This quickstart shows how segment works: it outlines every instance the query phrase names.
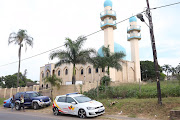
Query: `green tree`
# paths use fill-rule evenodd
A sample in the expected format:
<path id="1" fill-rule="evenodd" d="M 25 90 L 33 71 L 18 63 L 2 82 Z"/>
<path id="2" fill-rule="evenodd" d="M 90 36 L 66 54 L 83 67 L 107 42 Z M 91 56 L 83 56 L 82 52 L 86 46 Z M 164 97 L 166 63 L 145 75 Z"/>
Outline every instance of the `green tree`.
<path id="1" fill-rule="evenodd" d="M 52 91 L 53 93 L 53 87 L 55 87 L 56 86 L 59 90 L 60 88 L 60 84 L 62 83 L 62 79 L 56 77 L 56 76 L 53 72 L 53 75 L 48 77 L 46 77 L 44 78 L 45 82 L 46 83 L 50 83 L 51 85 L 51 98 L 53 101 L 53 96 Z"/>
<path id="2" fill-rule="evenodd" d="M 140 61 L 141 75 L 142 80 L 144 81 L 151 80 L 155 80 L 156 77 L 155 72 L 154 66 L 154 62 L 150 61 Z M 162 73 L 162 68 L 159 66 L 159 68 L 160 74 L 161 72 Z M 164 74 L 161 74 L 160 75 L 160 78 L 164 78 L 162 77 L 164 76 L 161 77 L 161 75 L 162 75 Z"/>
<path id="3" fill-rule="evenodd" d="M 4 79 L 3 75 L 1 78 L 0 76 L 0 87 L 5 88 Z"/>
<path id="4" fill-rule="evenodd" d="M 71 64 L 72 62 L 73 66 L 73 71 L 72 80 L 72 84 L 75 84 L 76 80 L 75 75 L 75 68 L 76 64 L 86 64 L 86 62 L 88 62 L 90 58 L 91 53 L 95 53 L 95 50 L 94 49 L 90 49 L 82 50 L 83 43 L 85 42 L 86 38 L 81 36 L 75 41 L 73 41 L 69 38 L 64 39 L 66 40 L 65 45 L 66 50 L 61 50 L 55 51 L 50 54 L 50 58 L 51 60 L 55 58 L 58 58 L 59 60 L 55 65 L 55 67 L 60 66 L 60 65 L 65 63 L 67 64 Z"/>
<path id="5" fill-rule="evenodd" d="M 102 50 L 103 56 L 101 56 L 98 54 L 95 58 L 94 56 L 91 60 L 91 62 L 95 67 L 105 69 L 107 66 L 107 72 L 106 70 L 108 77 L 110 73 L 108 72 L 110 72 L 109 69 L 111 68 L 115 68 L 117 70 L 122 70 L 122 66 L 121 66 L 120 62 L 125 55 L 123 52 L 115 53 L 111 53 L 109 47 L 110 46 L 106 47 L 103 46 Z"/>
<path id="6" fill-rule="evenodd" d="M 13 88 L 17 87 L 17 77 L 18 73 L 16 73 L 12 75 L 8 75 L 0 78 L 3 84 L 2 86 L 3 88 L 6 87 L 8 88 L 15 87 Z M 19 75 L 20 79 L 19 80 L 19 86 L 23 87 L 27 86 L 26 85 L 25 81 L 32 82 L 34 82 L 30 79 L 24 78 L 24 77 L 20 71 Z M 0 83 L 1 85 L 1 81 Z"/>
<path id="7" fill-rule="evenodd" d="M 177 70 L 176 67 L 171 67 L 172 76 L 174 76 L 175 75 Z"/>
<path id="8" fill-rule="evenodd" d="M 172 72 L 171 65 L 166 64 L 162 66 L 162 70 L 167 73 L 167 79 L 169 79 L 168 76 L 169 78 L 168 73 L 171 73 Z"/>
<path id="9" fill-rule="evenodd" d="M 21 30 L 21 29 L 16 33 L 14 32 L 9 35 L 8 44 L 15 43 L 13 44 L 18 44 L 19 46 L 18 54 L 19 60 L 18 70 L 17 81 L 17 87 L 19 87 L 19 80 L 20 78 L 19 79 L 20 68 L 21 54 L 21 49 L 23 46 L 24 44 L 27 51 L 27 45 L 31 46 L 32 48 L 33 44 L 33 38 L 27 35 L 27 31 L 25 30 Z"/>

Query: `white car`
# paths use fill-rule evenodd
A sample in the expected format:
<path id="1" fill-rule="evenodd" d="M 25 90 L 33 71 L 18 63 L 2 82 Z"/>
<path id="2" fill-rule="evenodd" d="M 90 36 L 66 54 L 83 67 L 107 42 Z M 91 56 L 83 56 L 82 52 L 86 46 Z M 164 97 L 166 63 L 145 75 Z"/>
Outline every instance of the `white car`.
<path id="1" fill-rule="evenodd" d="M 104 114 L 105 112 L 105 108 L 102 103 L 98 102 L 99 101 L 92 100 L 89 98 L 81 94 L 75 93 L 69 93 L 69 94 L 58 96 L 56 96 L 56 97 L 52 106 L 53 106 L 53 111 L 54 115 L 63 114 L 67 114 L 76 115 L 80 117 L 81 118 L 89 117 L 93 117 Z"/>

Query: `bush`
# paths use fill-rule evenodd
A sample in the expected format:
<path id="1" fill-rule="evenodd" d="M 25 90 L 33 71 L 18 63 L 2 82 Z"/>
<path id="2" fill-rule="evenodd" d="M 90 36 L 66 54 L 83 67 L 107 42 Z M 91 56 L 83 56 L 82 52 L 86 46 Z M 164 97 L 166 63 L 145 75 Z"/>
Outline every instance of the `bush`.
<path id="1" fill-rule="evenodd" d="M 156 98 L 157 96 L 157 84 L 156 82 L 152 82 L 144 85 L 141 85 L 141 93 L 139 89 L 139 84 L 124 84 L 117 86 L 107 86 L 109 87 L 102 86 L 98 87 L 99 91 L 99 97 L 100 99 L 115 98 Z M 180 84 L 179 86 L 178 81 L 162 81 L 161 84 L 161 91 L 162 97 L 180 97 Z M 97 99 L 97 88 L 93 89 L 89 90 L 91 91 L 85 92 L 83 93 L 93 99 Z"/>
<path id="2" fill-rule="evenodd" d="M 166 75 L 164 73 L 160 73 L 159 78 L 161 81 L 165 80 Z"/>
<path id="3" fill-rule="evenodd" d="M 101 86 L 109 86 L 111 80 L 109 76 L 105 76 L 101 78 Z"/>

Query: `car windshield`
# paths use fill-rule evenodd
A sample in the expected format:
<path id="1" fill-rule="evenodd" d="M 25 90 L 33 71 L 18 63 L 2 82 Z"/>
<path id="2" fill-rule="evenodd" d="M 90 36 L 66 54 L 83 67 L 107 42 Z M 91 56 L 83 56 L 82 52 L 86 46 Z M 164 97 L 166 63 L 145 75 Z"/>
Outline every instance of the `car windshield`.
<path id="1" fill-rule="evenodd" d="M 30 96 L 33 97 L 37 97 L 41 95 L 37 93 L 36 93 L 31 93 Z"/>
<path id="2" fill-rule="evenodd" d="M 84 96 L 78 96 L 73 98 L 75 99 L 80 103 L 88 102 L 92 100 L 88 97 Z"/>

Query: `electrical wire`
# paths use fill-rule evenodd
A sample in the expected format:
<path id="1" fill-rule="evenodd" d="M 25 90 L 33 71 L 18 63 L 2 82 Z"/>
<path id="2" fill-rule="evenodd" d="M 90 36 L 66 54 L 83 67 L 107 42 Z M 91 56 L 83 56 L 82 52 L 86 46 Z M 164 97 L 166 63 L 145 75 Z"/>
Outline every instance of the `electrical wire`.
<path id="1" fill-rule="evenodd" d="M 180 4 L 180 2 L 176 2 L 178 3 L 174 3 L 162 6 L 151 8 L 149 9 L 152 10 L 157 9 L 165 7 L 168 7 L 174 5 Z"/>
<path id="2" fill-rule="evenodd" d="M 25 58 L 21 60 L 22 61 L 35 57 L 49 52 L 64 46 L 65 45 L 61 45 L 61 46 L 51 49 L 41 53 L 34 55 L 30 57 Z M 174 3 L 162 6 L 151 8 L 149 9 L 152 10 L 157 9 L 165 7 L 168 7 L 173 5 L 180 4 L 180 2 L 176 2 L 178 3 Z M 137 15 L 138 14 L 134 15 L 123 20 L 116 23 L 116 25 L 130 19 L 132 17 Z M 83 37 L 88 37 L 102 31 L 103 30 L 99 30 L 97 31 Z M 20 61 L 15 61 L 15 62 L 8 63 L 3 65 L 0 65 L 0 67 L 6 66 L 12 64 L 19 62 Z M 140 12 L 142 13 L 146 12 L 144 11 Z"/>

